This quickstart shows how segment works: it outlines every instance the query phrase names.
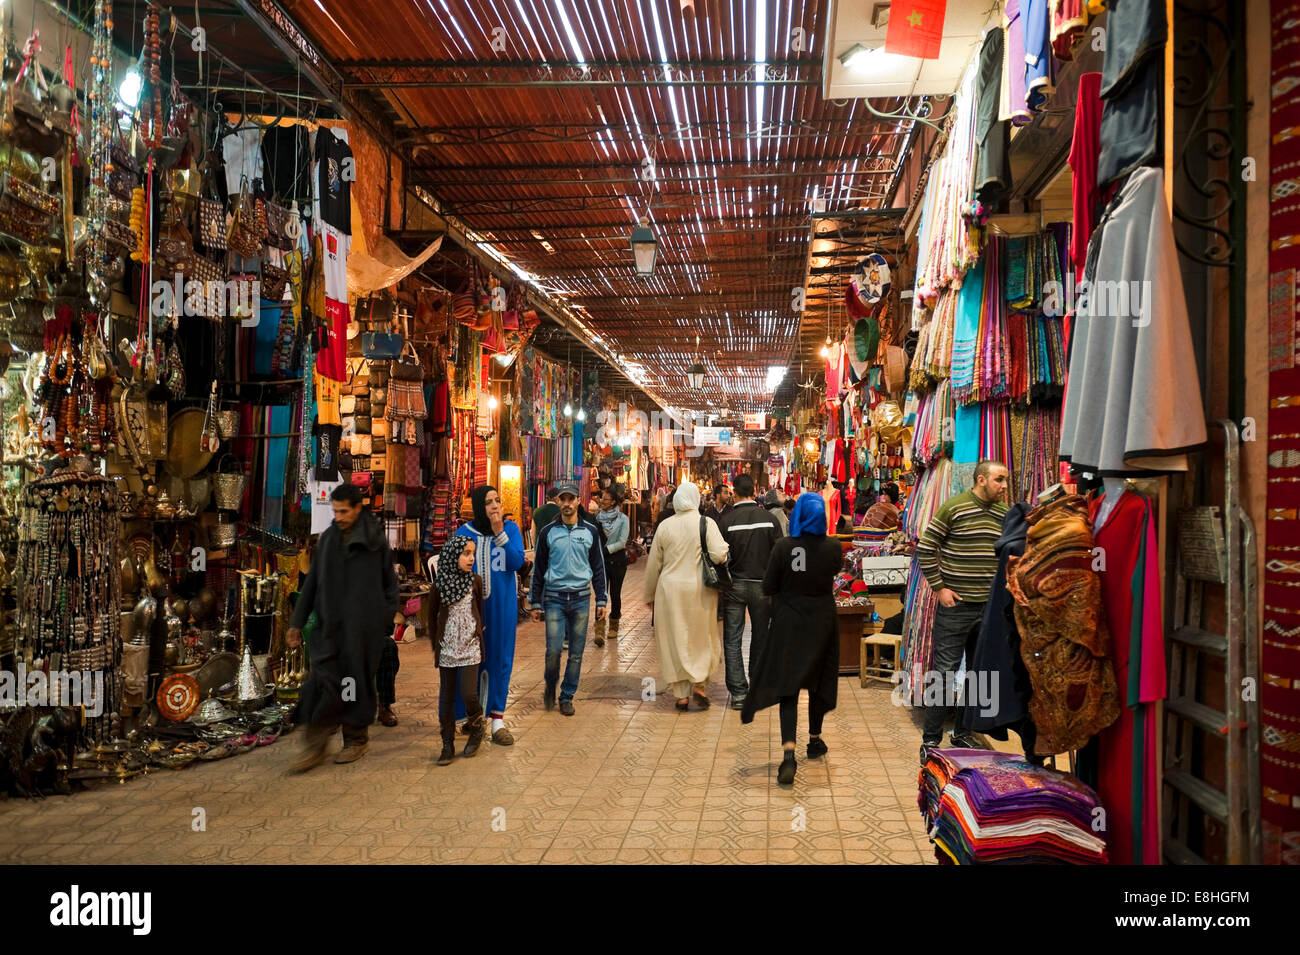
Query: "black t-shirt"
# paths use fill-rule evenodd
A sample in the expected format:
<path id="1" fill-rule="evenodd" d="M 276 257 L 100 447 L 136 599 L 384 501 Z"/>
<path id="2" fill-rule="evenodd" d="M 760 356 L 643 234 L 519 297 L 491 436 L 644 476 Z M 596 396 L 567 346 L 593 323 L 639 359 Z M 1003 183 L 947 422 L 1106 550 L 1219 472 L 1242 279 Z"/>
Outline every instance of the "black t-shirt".
<path id="1" fill-rule="evenodd" d="M 322 127 L 317 131 L 315 157 L 319 164 L 318 187 L 322 220 L 345 234 L 351 235 L 351 215 L 350 192 L 352 181 L 356 176 L 352 148 L 326 127 Z"/>
<path id="2" fill-rule="evenodd" d="M 266 188 L 269 194 L 287 203 L 297 199 L 301 204 L 307 202 L 311 196 L 310 163 L 312 156 L 308 129 L 301 125 L 287 126 L 276 126 L 266 131 L 262 144 L 265 161 L 264 174 Z"/>

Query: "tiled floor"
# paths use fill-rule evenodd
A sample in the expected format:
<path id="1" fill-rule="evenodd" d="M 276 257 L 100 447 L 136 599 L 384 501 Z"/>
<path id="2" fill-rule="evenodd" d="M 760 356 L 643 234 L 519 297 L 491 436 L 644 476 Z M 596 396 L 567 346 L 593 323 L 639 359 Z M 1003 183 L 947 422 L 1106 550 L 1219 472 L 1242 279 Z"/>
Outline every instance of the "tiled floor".
<path id="1" fill-rule="evenodd" d="M 918 715 L 891 705 L 888 685 L 862 689 L 857 678 L 841 678 L 838 708 L 828 716 L 824 733 L 831 753 L 818 761 L 803 760 L 807 711 L 800 708 L 799 773 L 792 789 L 774 782 L 780 750 L 776 708 L 762 712 L 749 727 L 728 706 L 719 666 L 707 711 L 676 712 L 670 697 L 642 700 L 643 680 L 659 677 L 656 646 L 641 595 L 643 563 L 627 574 L 622 636 L 603 648 L 587 646 L 575 717 L 545 712 L 541 703 L 543 648 L 540 624 L 521 624 L 508 719 L 517 741 L 513 747 L 486 745 L 478 757 L 437 768 L 436 671 L 427 641 L 403 646 L 398 686 L 400 726 L 373 727 L 369 754 L 353 765 L 324 764 L 303 776 L 286 773 L 301 737 L 297 734 L 242 756 L 39 802 L 0 801 L 0 861 L 44 863 L 296 863 L 432 862 L 911 863 L 933 861 L 916 806 Z"/>

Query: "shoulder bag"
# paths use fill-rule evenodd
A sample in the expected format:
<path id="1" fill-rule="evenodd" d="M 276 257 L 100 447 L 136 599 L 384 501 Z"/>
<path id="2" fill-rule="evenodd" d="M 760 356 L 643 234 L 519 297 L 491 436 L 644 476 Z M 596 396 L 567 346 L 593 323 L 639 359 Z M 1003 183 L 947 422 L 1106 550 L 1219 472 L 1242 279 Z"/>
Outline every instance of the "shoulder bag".
<path id="1" fill-rule="evenodd" d="M 710 559 L 707 545 L 706 526 L 707 518 L 701 514 L 699 530 L 702 555 L 704 584 L 708 587 L 724 591 L 730 590 L 732 586 L 732 579 L 726 563 L 716 564 Z"/>

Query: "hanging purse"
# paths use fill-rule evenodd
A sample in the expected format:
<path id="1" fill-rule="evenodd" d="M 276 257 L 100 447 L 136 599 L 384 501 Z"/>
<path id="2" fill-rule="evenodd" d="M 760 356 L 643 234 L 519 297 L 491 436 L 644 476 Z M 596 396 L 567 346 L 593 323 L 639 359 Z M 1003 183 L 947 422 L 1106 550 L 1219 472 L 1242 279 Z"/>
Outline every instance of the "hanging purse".
<path id="1" fill-rule="evenodd" d="M 368 359 L 377 360 L 394 360 L 401 356 L 404 345 L 404 339 L 400 333 L 392 332 L 364 332 L 362 336 L 361 354 Z"/>
<path id="2" fill-rule="evenodd" d="M 194 256 L 193 241 L 174 203 L 168 207 L 168 211 L 156 241 L 155 252 L 155 260 L 163 276 L 176 272 L 186 274 L 191 270 L 190 261 Z"/>
<path id="3" fill-rule="evenodd" d="M 269 301 L 280 302 L 284 299 L 290 277 L 288 270 L 271 263 L 266 257 L 262 261 L 261 297 Z"/>
<path id="4" fill-rule="evenodd" d="M 392 361 L 390 365 L 390 374 L 392 378 L 401 381 L 408 381 L 421 382 L 423 377 L 422 369 L 417 352 L 411 342 L 406 342 L 397 360 Z"/>
<path id="5" fill-rule="evenodd" d="M 126 145 L 120 128 L 115 121 L 112 125 L 117 131 L 117 141 L 110 145 L 111 168 L 107 172 L 107 184 L 109 192 L 118 199 L 130 202 L 133 190 L 137 187 L 139 178 L 139 166 L 134 156 Z"/>
<path id="6" fill-rule="evenodd" d="M 261 254 L 262 242 L 262 234 L 258 228 L 256 202 L 248 186 L 247 177 L 241 179 L 241 189 L 237 199 L 227 235 L 228 249 L 245 258 L 255 258 Z"/>
<path id="7" fill-rule="evenodd" d="M 226 217 L 224 207 L 219 199 L 203 197 L 198 200 L 198 213 L 199 243 L 205 248 L 211 251 L 224 251 L 228 250 Z"/>
<path id="8" fill-rule="evenodd" d="M 291 228 L 289 224 L 294 214 L 292 210 L 274 202 L 266 202 L 265 207 L 265 213 L 267 228 L 267 244 L 273 248 L 288 252 L 294 249 L 296 242 L 290 235 Z"/>
<path id="9" fill-rule="evenodd" d="M 701 514 L 700 519 L 699 530 L 703 569 L 703 580 L 706 586 L 717 590 L 724 591 L 730 590 L 733 585 L 729 569 L 726 563 L 716 564 L 710 559 L 707 545 L 706 524 L 707 518 Z"/>

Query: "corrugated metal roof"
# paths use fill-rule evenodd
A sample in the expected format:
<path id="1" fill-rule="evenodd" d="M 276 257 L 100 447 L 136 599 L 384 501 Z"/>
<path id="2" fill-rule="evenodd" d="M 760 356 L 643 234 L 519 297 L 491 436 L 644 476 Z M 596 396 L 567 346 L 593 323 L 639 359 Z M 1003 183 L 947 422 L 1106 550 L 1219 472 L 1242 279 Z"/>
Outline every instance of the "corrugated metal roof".
<path id="1" fill-rule="evenodd" d="M 807 281 L 812 200 L 823 199 L 830 210 L 882 203 L 907 128 L 873 116 L 859 100 L 827 102 L 820 95 L 825 10 L 816 0 L 696 0 L 694 16 L 677 0 L 394 0 L 381 5 L 335 0 L 296 0 L 287 10 L 355 87 L 370 94 L 409 134 L 417 165 L 410 173 L 459 218 L 565 302 L 583 308 L 591 326 L 624 358 L 645 368 L 645 383 L 679 408 L 757 410 L 768 406 L 767 370 L 820 345 L 842 265 L 846 277 L 861 244 L 837 257 L 838 239 L 813 262 L 826 284 L 802 315 L 795 310 L 795 292 Z M 659 242 L 659 264 L 650 279 L 634 275 L 628 238 L 640 215 L 648 215 Z M 698 333 L 708 374 L 703 394 L 688 389 L 685 377 Z"/>

